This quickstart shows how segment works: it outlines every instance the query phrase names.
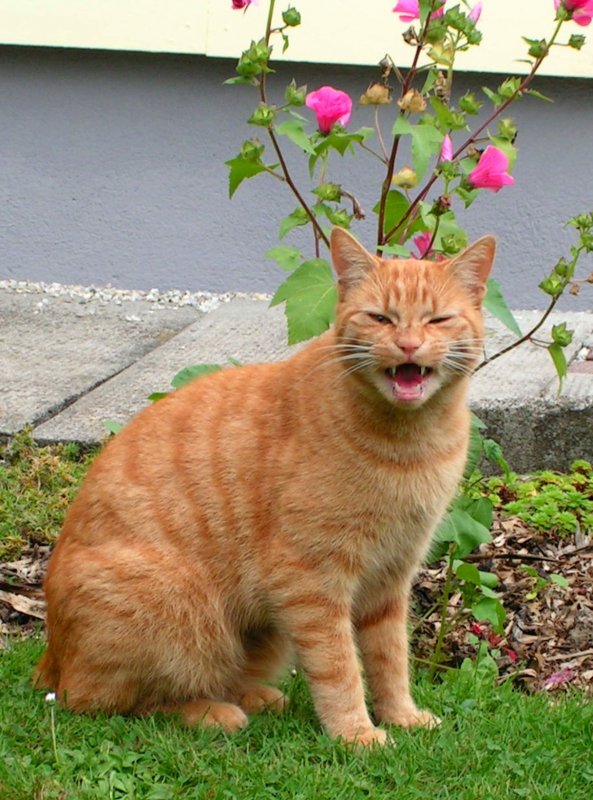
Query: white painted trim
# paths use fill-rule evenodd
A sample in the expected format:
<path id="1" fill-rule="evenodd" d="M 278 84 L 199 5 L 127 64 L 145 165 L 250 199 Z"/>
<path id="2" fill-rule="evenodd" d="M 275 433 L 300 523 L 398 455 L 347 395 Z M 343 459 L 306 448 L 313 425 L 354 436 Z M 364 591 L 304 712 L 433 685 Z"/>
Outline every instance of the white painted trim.
<path id="1" fill-rule="evenodd" d="M 236 58 L 252 39 L 260 39 L 263 32 L 267 10 L 267 0 L 259 0 L 245 12 L 232 10 L 230 0 L 0 0 L 0 42 L 6 44 L 197 54 Z M 396 0 L 291 0 L 303 16 L 303 26 L 290 31 L 291 45 L 284 58 L 295 61 L 365 65 L 375 65 L 387 51 L 403 67 L 409 63 L 412 51 L 400 37 L 406 26 L 391 10 Z M 526 46 L 521 39 L 522 35 L 537 38 L 550 36 L 554 23 L 553 0 L 483 0 L 484 9 L 479 26 L 484 34 L 483 45 L 459 56 L 456 69 L 472 71 L 521 74 L 528 68 L 516 60 L 526 55 Z M 541 74 L 575 77 L 593 77 L 593 25 L 584 29 L 572 22 L 565 25 L 564 41 L 572 33 L 583 33 L 590 39 L 580 52 L 567 48 L 555 48 L 541 70 Z M 287 0 L 277 5 L 280 11 L 291 3 Z M 282 59 L 278 44 L 274 56 Z"/>

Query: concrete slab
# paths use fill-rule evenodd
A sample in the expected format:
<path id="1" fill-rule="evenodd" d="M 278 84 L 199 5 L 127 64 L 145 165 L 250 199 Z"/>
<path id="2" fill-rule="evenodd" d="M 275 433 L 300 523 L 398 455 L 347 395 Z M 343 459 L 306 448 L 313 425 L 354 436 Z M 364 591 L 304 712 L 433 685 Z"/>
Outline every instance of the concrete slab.
<path id="1" fill-rule="evenodd" d="M 79 399 L 55 417 L 35 428 L 34 435 L 40 442 L 71 441 L 92 444 L 102 440 L 106 434 L 104 420 L 111 419 L 125 423 L 138 411 L 149 403 L 148 396 L 154 392 L 171 390 L 170 381 L 181 368 L 198 363 L 228 363 L 229 357 L 245 363 L 276 360 L 287 357 L 290 351 L 286 343 L 286 329 L 284 315 L 280 308 L 269 309 L 267 301 L 235 299 L 202 317 L 165 344 L 155 349 L 115 376 Z"/>
<path id="2" fill-rule="evenodd" d="M 560 396 L 558 378 L 546 348 L 529 343 L 524 344 L 487 365 L 474 376 L 470 393 L 470 403 L 474 411 L 488 426 L 487 435 L 500 443 L 511 467 L 520 473 L 542 468 L 565 469 L 577 458 L 593 459 L 593 373 L 568 372 Z M 593 315 L 588 313 L 557 313 L 551 314 L 538 335 L 547 340 L 552 325 L 566 321 L 568 328 L 574 331 L 573 342 L 565 351 L 567 360 L 574 363 L 593 336 Z M 514 340 L 514 336 L 495 321 L 488 321 L 492 335 L 487 337 L 486 351 L 489 356 Z M 541 316 L 538 312 L 514 312 L 523 332 L 529 331 Z"/>
<path id="3" fill-rule="evenodd" d="M 235 299 L 204 315 L 192 309 L 165 310 L 141 303 L 106 304 L 92 310 L 73 301 L 62 314 L 57 300 L 40 301 L 38 296 L 5 298 L 0 291 L 0 365 L 8 390 L 0 401 L 0 432 L 13 433 L 25 424 L 36 423 L 34 434 L 40 442 L 73 441 L 91 445 L 105 438 L 104 420 L 113 419 L 124 423 L 149 402 L 146 397 L 154 391 L 168 391 L 174 373 L 194 363 L 225 363 L 230 357 L 245 362 L 276 360 L 287 356 L 285 317 L 280 308 L 270 309 L 266 300 Z M 557 378 L 546 348 L 526 344 L 481 369 L 474 378 L 470 395 L 472 407 L 488 425 L 488 435 L 500 442 L 512 467 L 522 473 L 541 467 L 564 468 L 576 457 L 593 460 L 593 373 L 578 369 L 569 373 L 561 397 L 557 398 Z M 593 313 L 557 313 L 550 318 L 540 333 L 545 339 L 551 325 L 565 320 L 576 333 L 566 355 L 576 364 L 593 345 Z M 491 354 L 514 339 L 497 321 L 488 321 L 487 354 Z M 539 312 L 515 312 L 524 332 L 539 318 Z"/>
<path id="4" fill-rule="evenodd" d="M 50 417 L 82 395 L 125 368 L 196 320 L 201 314 L 192 308 L 162 308 L 147 302 L 124 302 L 119 305 L 91 299 L 84 301 L 63 296 L 56 297 L 46 294 L 23 294 L 0 290 L 0 373 L 3 385 L 0 397 L 0 435 L 11 435 L 27 425 L 38 423 Z"/>

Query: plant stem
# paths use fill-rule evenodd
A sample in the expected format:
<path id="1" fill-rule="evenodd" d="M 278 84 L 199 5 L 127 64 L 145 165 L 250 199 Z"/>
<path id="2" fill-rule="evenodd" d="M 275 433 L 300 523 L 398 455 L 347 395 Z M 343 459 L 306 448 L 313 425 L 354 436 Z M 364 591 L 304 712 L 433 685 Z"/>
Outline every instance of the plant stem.
<path id="1" fill-rule="evenodd" d="M 452 160 L 456 159 L 467 147 L 474 143 L 481 133 L 513 102 L 526 90 L 532 81 L 543 61 L 547 56 L 551 47 L 554 43 L 563 21 L 559 20 L 544 53 L 536 59 L 530 71 L 515 92 L 500 105 L 477 130 L 473 132 L 459 148 L 453 153 Z M 400 221 L 389 231 L 385 235 L 385 240 L 389 240 L 403 223 L 412 216 L 416 214 L 418 204 L 424 199 L 440 175 L 434 173 L 403 215 Z"/>
<path id="2" fill-rule="evenodd" d="M 378 218 L 377 245 L 377 254 L 380 255 L 382 250 L 378 249 L 389 240 L 389 236 L 384 235 L 384 227 L 387 199 L 393 177 L 399 144 L 401 137 L 400 135 L 395 135 L 388 163 L 386 176 L 382 187 Z M 424 38 L 426 34 L 435 2 L 437 1 L 433 0 L 432 4 L 419 37 L 412 64 L 401 87 L 401 98 L 405 95 L 410 88 L 417 71 L 418 61 L 423 48 Z M 403 116 L 406 112 L 401 108 L 399 116 Z"/>
<path id="3" fill-rule="evenodd" d="M 445 637 L 449 629 L 447 622 L 448 603 L 452 589 L 453 567 L 453 557 L 452 546 L 450 546 L 446 577 L 442 592 L 440 623 L 439 632 L 435 649 L 431 661 L 431 665 L 429 671 L 429 680 L 433 679 L 436 671 L 440 665 L 441 655 Z"/>
<path id="4" fill-rule="evenodd" d="M 559 296 L 552 298 L 551 302 L 539 321 L 537 323 L 530 331 L 509 345 L 483 361 L 476 367 L 475 372 L 478 371 L 488 364 L 520 345 L 526 341 L 530 340 L 533 335 L 544 323 L 554 308 L 560 298 L 561 294 Z"/>
<path id="5" fill-rule="evenodd" d="M 309 218 L 313 227 L 316 240 L 322 239 L 329 248 L 329 241 L 318 222 L 313 212 L 299 191 L 291 176 L 285 160 L 277 137 L 272 126 L 268 126 L 267 130 L 280 164 L 284 179 L 296 198 L 298 202 Z M 269 46 L 270 38 L 273 31 L 272 22 L 275 4 L 276 0 L 269 0 L 268 15 L 267 17 L 265 39 L 266 45 Z M 264 71 L 259 78 L 259 85 L 260 99 L 262 103 L 267 104 L 266 85 L 266 74 Z"/>

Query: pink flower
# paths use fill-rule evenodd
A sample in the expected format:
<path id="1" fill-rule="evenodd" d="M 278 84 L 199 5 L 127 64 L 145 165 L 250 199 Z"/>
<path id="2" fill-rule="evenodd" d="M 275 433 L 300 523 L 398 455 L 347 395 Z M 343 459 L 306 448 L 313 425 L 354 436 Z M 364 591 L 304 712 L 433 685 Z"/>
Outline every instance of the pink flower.
<path id="1" fill-rule="evenodd" d="M 320 131 L 325 134 L 329 133 L 334 125 L 338 124 L 345 127 L 348 123 L 350 119 L 352 108 L 352 101 L 349 95 L 342 91 L 329 86 L 324 86 L 319 89 L 308 94 L 305 101 L 306 106 L 314 111 L 317 117 L 318 126 Z"/>
<path id="2" fill-rule="evenodd" d="M 446 161 L 451 161 L 453 156 L 453 149 L 451 137 L 447 133 L 443 140 L 439 157 L 439 162 Z"/>
<path id="3" fill-rule="evenodd" d="M 246 9 L 254 0 L 232 0 L 232 8 L 235 10 Z"/>
<path id="4" fill-rule="evenodd" d="M 413 243 L 417 250 L 417 255 L 412 254 L 412 258 L 422 259 L 429 254 L 432 239 L 432 234 L 429 230 L 420 234 L 413 239 Z"/>
<path id="5" fill-rule="evenodd" d="M 544 690 L 549 691 L 573 681 L 576 676 L 575 672 L 570 668 L 564 668 L 559 671 L 554 673 L 546 678 L 543 682 L 543 686 Z"/>
<path id="6" fill-rule="evenodd" d="M 469 174 L 468 179 L 471 185 L 475 188 L 480 188 L 489 189 L 495 192 L 499 190 L 506 185 L 513 185 L 515 181 L 513 177 L 507 173 L 509 162 L 505 153 L 500 149 L 494 146 L 489 145 L 482 154 L 477 165 Z"/>
<path id="7" fill-rule="evenodd" d="M 412 22 L 420 17 L 419 6 L 419 0 L 399 0 L 395 7 L 391 10 L 395 13 L 399 13 L 399 18 L 401 22 L 407 23 Z M 431 14 L 431 19 L 442 16 L 444 12 L 444 7 L 446 0 L 443 0 L 442 6 Z"/>
<path id="8" fill-rule="evenodd" d="M 482 2 L 478 2 L 473 6 L 468 15 L 468 19 L 476 23 L 477 23 L 479 19 L 482 12 Z"/>
<path id="9" fill-rule="evenodd" d="M 554 5 L 557 10 L 561 5 L 568 11 L 572 12 L 572 20 L 580 26 L 588 26 L 591 22 L 593 18 L 593 0 L 554 0 Z"/>

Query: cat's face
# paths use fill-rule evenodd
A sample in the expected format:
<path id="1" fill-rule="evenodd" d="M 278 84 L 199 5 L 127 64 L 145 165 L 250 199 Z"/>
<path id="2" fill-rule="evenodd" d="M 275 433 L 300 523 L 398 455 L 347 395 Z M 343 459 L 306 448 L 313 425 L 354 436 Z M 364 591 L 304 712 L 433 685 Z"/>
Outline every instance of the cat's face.
<path id="1" fill-rule="evenodd" d="M 332 254 L 340 282 L 340 302 L 338 306 L 336 328 L 339 339 L 338 352 L 344 369 L 356 379 L 371 385 L 391 403 L 399 407 L 412 409 L 420 406 L 443 387 L 471 373 L 482 357 L 483 327 L 481 307 L 485 281 L 491 267 L 494 254 L 494 239 L 485 237 L 452 261 L 440 262 L 413 260 L 377 259 L 366 252 L 350 235 L 341 230 L 332 235 Z"/>

